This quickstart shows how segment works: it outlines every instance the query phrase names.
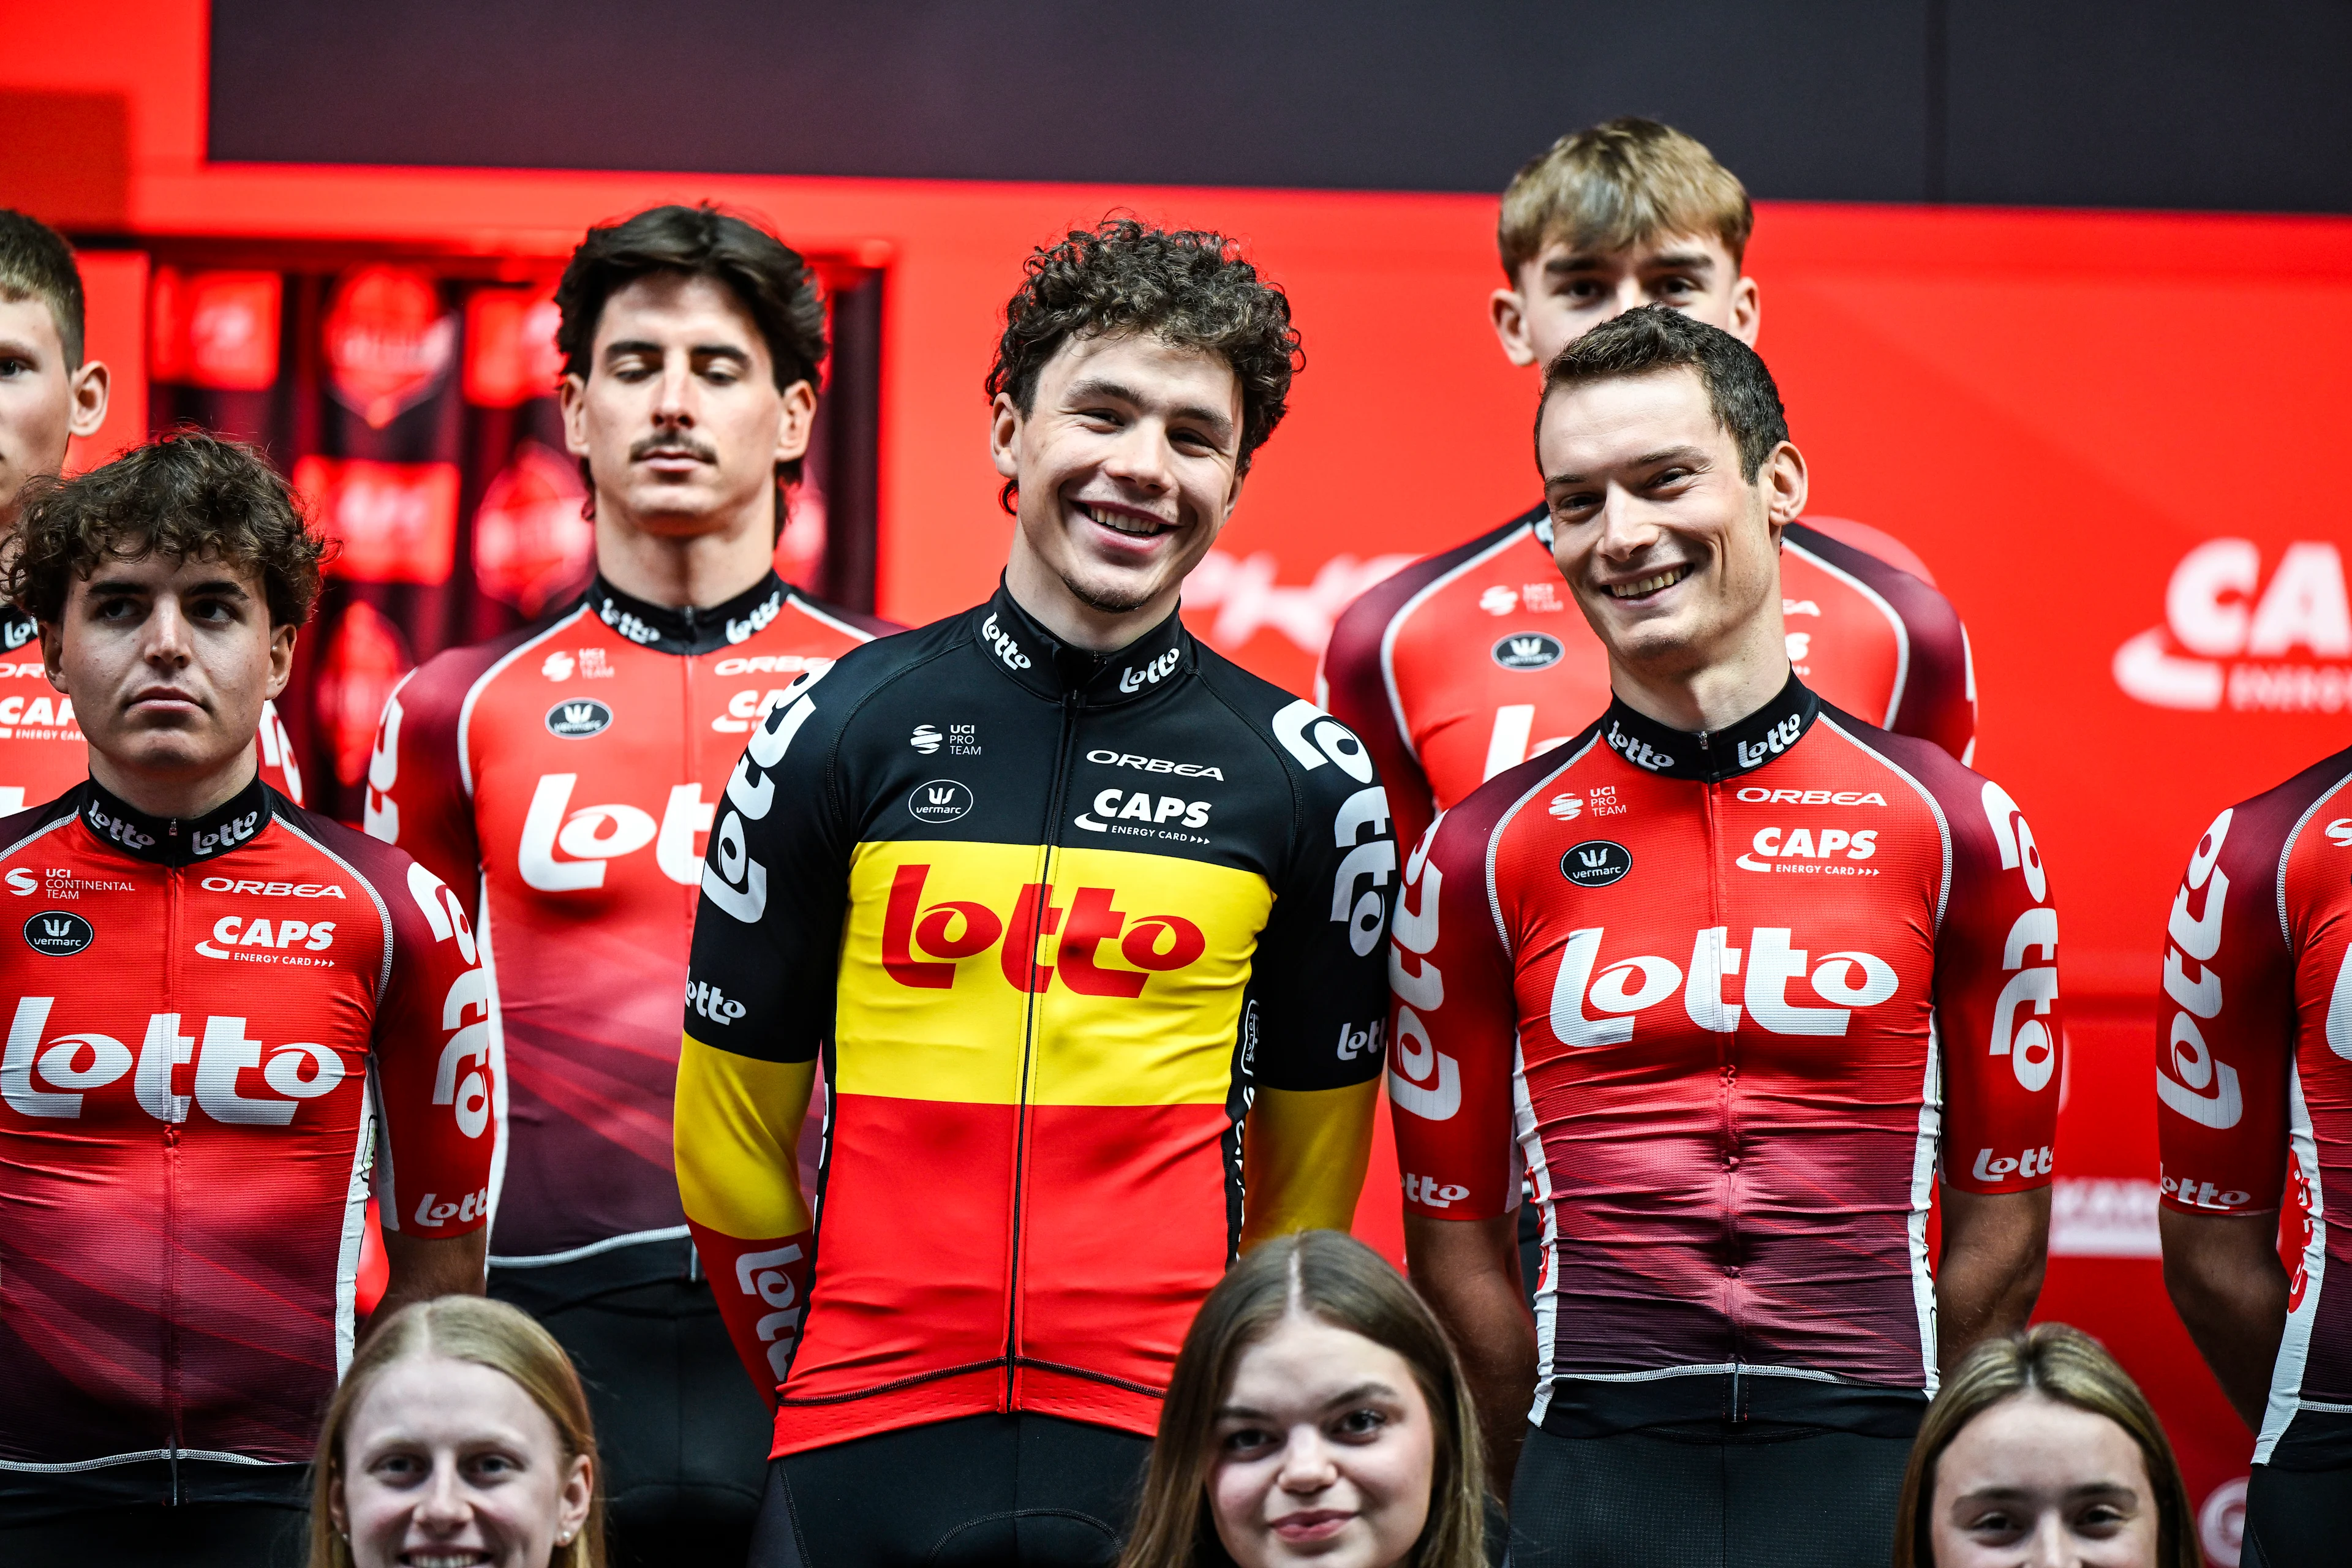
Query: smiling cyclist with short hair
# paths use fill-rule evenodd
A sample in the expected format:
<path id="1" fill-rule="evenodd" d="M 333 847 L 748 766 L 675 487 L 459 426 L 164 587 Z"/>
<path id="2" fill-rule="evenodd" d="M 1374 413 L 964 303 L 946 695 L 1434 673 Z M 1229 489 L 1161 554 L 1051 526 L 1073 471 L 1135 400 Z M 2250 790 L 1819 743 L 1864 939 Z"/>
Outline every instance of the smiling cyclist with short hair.
<path id="1" fill-rule="evenodd" d="M 911 1563 L 1108 1564 L 1115 1557 L 1176 1352 L 1193 1311 L 1241 1248 L 1291 1229 L 1347 1226 L 1363 1178 L 1381 1050 L 1382 935 L 1397 864 L 1385 801 L 1363 746 L 1336 721 L 1222 658 L 1184 630 L 1177 595 L 1231 515 L 1253 461 L 1283 414 L 1297 348 L 1286 303 L 1222 237 L 1114 221 L 1034 254 L 990 374 L 992 447 L 1017 526 L 998 593 L 965 613 L 856 651 L 799 686 L 760 728 L 729 782 L 702 883 L 677 1096 L 677 1156 L 686 1208 L 748 1369 L 777 1403 L 770 1489 L 752 1561 L 762 1568 Z M 821 1195 L 802 1191 L 793 1157 L 822 1055 L 826 1158 Z"/>

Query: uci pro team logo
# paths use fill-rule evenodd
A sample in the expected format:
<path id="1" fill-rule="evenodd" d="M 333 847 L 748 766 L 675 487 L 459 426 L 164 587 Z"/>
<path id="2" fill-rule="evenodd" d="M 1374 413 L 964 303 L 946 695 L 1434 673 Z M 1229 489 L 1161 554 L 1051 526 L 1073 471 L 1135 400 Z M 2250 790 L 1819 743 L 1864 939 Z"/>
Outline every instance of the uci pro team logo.
<path id="1" fill-rule="evenodd" d="M 85 918 L 70 911 L 47 910 L 33 915 L 24 925 L 25 941 L 36 951 L 53 956 L 68 956 L 80 952 L 90 945 L 95 936 L 94 928 Z"/>
<path id="2" fill-rule="evenodd" d="M 1498 640 L 1491 648 L 1491 657 L 1497 666 L 1507 670 L 1528 671 L 1545 668 L 1556 664 L 1563 657 L 1564 647 L 1560 642 L 1548 635 L 1521 633 L 1507 636 Z"/>
<path id="3" fill-rule="evenodd" d="M 567 700 L 554 704 L 547 712 L 544 722 L 549 733 L 561 738 L 583 738 L 598 734 L 609 727 L 614 719 L 612 710 L 602 702 L 591 700 Z"/>
<path id="4" fill-rule="evenodd" d="M 1561 866 L 1562 874 L 1572 885 L 1586 889 L 1605 887 L 1622 879 L 1631 871 L 1631 854 L 1624 847 L 1613 841 L 1597 840 L 1578 844 L 1562 856 Z"/>

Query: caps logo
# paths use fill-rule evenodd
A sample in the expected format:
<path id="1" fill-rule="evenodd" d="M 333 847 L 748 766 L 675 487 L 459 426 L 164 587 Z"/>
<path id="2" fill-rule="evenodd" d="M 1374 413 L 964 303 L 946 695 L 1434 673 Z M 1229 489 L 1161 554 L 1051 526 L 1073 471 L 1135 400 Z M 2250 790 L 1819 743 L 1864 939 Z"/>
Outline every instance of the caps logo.
<path id="1" fill-rule="evenodd" d="M 1497 666 L 1507 670 L 1529 671 L 1549 668 L 1563 658 L 1564 648 L 1560 642 L 1549 636 L 1539 634 L 1512 634 L 1497 641 L 1491 649 L 1491 657 Z"/>
<path id="2" fill-rule="evenodd" d="M 32 915 L 23 928 L 26 942 L 36 951 L 52 956 L 68 956 L 79 953 L 90 946 L 95 937 L 94 927 L 79 914 L 63 910 L 47 910 Z"/>
<path id="3" fill-rule="evenodd" d="M 919 785 L 908 797 L 908 809 L 916 819 L 928 824 L 941 825 L 958 820 L 967 815 L 975 804 L 972 792 L 959 781 L 941 779 Z"/>
<path id="4" fill-rule="evenodd" d="M 1613 841 L 1597 840 L 1578 844 L 1564 854 L 1560 862 L 1563 878 L 1580 888 L 1593 889 L 1612 885 L 1629 875 L 1632 864 L 1630 853 L 1624 847 Z"/>
<path id="5" fill-rule="evenodd" d="M 2347 595 L 2339 544 L 2308 539 L 2287 543 L 2265 581 L 2261 549 L 2250 539 L 2219 537 L 2198 545 L 2179 560 L 2165 595 L 2165 624 L 2131 637 L 2113 655 L 2112 675 L 2124 694 L 2150 706 L 2192 710 L 2342 711 L 2352 707 L 2352 601 Z"/>
<path id="6" fill-rule="evenodd" d="M 568 700 L 555 704 L 548 710 L 544 722 L 549 733 L 561 738 L 586 738 L 602 732 L 613 724 L 614 714 L 604 703 L 592 700 Z"/>

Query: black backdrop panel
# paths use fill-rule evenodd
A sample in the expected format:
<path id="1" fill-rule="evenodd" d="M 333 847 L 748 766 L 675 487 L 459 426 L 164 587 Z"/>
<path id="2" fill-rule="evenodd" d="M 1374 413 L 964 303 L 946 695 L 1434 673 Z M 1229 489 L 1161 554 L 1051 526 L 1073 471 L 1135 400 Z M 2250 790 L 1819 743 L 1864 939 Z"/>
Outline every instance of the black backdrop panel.
<path id="1" fill-rule="evenodd" d="M 2127 5 L 2019 0 L 1701 0 L 1677 5 L 1590 0 L 1202 0 L 1176 8 L 1060 0 L 902 0 L 883 5 L 778 0 L 688 0 L 660 7 L 618 0 L 400 0 L 362 6 L 283 0 L 214 0 L 210 150 L 215 159 L 1492 192 L 1559 132 L 1619 112 L 1655 113 L 1701 136 L 1764 197 L 2323 211 L 2352 210 L 2351 5 L 2344 0 L 2145 0 Z"/>

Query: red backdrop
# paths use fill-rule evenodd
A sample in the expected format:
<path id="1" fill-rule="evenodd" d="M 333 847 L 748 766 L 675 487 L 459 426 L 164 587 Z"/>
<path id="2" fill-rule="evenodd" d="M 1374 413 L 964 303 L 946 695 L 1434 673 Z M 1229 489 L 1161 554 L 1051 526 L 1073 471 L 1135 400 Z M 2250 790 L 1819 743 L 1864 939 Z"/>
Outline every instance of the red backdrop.
<path id="1" fill-rule="evenodd" d="M 2227 1491 L 2251 1449 L 2162 1297 L 2154 1252 L 2153 1008 L 2162 918 L 2186 850 L 2218 809 L 2352 740 L 2352 644 L 2341 580 L 2347 504 L 2333 476 L 2352 391 L 2352 221 L 1917 210 L 1764 205 L 1750 262 L 1765 300 L 1761 341 L 1813 469 L 1815 510 L 1885 528 L 1921 554 L 1970 625 L 1982 706 L 1979 762 L 2031 812 L 2065 911 L 2062 964 L 2070 1023 L 2054 1258 L 2042 1309 L 2104 1337 L 2157 1397 L 2210 1521 L 2208 1551 L 2234 1563 Z M 1271 677 L 1304 690 L 1328 617 L 1381 560 L 1444 547 L 1532 501 L 1528 379 L 1504 363 L 1483 321 L 1495 205 L 1487 198 L 530 173 L 217 166 L 203 163 L 202 4 L 142 0 L 86 9 L 14 7 L 0 88 L 119 93 L 130 103 L 121 232 L 154 236 L 365 241 L 520 257 L 560 258 L 585 223 L 656 200 L 711 196 L 759 211 L 807 247 L 886 269 L 879 607 L 909 622 L 946 614 L 986 592 L 1005 549 L 979 391 L 1003 306 L 1029 246 L 1112 208 L 1232 231 L 1291 293 L 1308 352 L 1291 417 L 1268 447 L 1187 612 L 1202 633 Z M 1393 1190 L 1374 1188 L 1364 1207 L 1374 1235 L 1393 1237 Z M 130 277 L 93 303 L 138 295 Z"/>

